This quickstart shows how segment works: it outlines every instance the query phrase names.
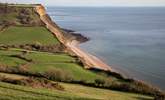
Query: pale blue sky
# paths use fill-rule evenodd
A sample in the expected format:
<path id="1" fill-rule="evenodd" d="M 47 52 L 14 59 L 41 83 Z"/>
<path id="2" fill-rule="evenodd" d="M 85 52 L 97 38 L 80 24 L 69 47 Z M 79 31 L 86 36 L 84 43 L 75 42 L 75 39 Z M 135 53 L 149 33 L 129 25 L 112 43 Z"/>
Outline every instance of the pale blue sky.
<path id="1" fill-rule="evenodd" d="M 0 2 L 4 2 L 17 3 L 41 3 L 45 5 L 54 6 L 165 6 L 165 0 L 0 0 Z"/>

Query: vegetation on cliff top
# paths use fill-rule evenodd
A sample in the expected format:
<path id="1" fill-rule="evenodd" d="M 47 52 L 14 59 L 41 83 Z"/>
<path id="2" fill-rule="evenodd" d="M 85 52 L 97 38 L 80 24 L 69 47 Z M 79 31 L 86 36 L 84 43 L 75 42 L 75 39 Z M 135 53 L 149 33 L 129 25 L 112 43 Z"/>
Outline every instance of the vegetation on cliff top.
<path id="1" fill-rule="evenodd" d="M 38 26 L 43 25 L 43 24 L 40 19 L 39 17 L 35 11 L 33 6 L 19 5 L 17 5 L 13 6 L 15 5 L 4 4 L 0 4 L 0 25 L 16 25 L 31 26 Z"/>

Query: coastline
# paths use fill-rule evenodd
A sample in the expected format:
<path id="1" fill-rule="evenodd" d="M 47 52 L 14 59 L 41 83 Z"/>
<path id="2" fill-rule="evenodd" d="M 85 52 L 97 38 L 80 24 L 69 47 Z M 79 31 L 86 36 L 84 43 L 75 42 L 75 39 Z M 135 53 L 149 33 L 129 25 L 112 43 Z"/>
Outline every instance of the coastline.
<path id="1" fill-rule="evenodd" d="M 36 5 L 35 9 L 36 11 L 47 28 L 47 29 L 53 33 L 63 45 L 66 46 L 68 52 L 74 54 L 81 60 L 84 65 L 85 68 L 88 69 L 97 69 L 105 71 L 112 71 L 112 70 L 111 66 L 110 66 L 106 64 L 102 61 L 96 57 L 84 51 L 79 48 L 79 44 L 80 42 L 73 38 L 74 39 L 68 39 L 67 36 L 63 36 L 66 34 L 59 26 L 54 23 L 46 12 L 45 8 L 43 7 L 45 6 L 40 5 Z"/>
<path id="2" fill-rule="evenodd" d="M 106 64 L 107 60 L 96 52 L 88 52 L 88 49 L 83 48 L 82 44 L 90 40 L 85 34 L 78 33 L 73 30 L 68 29 L 64 29 L 60 27 L 56 24 L 56 20 L 52 19 L 47 13 L 44 6 L 41 4 L 31 4 L 30 7 L 30 11 L 33 11 L 27 15 L 33 16 L 33 14 L 37 17 L 33 20 L 39 20 L 42 25 L 36 26 L 23 26 L 11 25 L 5 32 L 10 34 L 11 33 L 6 31 L 12 29 L 17 32 L 11 32 L 16 34 L 10 38 L 8 42 L 8 35 L 6 38 L 7 41 L 3 42 L 4 39 L 2 35 L 2 47 L 2 53 L 1 51 L 2 56 L 11 59 L 12 63 L 18 60 L 18 58 L 22 61 L 18 61 L 23 64 L 14 64 L 16 63 L 10 65 L 10 61 L 4 59 L 6 62 L 2 66 L 1 71 L 8 74 L 12 76 L 12 74 L 27 76 L 29 78 L 33 77 L 38 79 L 42 81 L 44 79 L 52 81 L 56 81 L 57 83 L 61 82 L 67 84 L 78 85 L 87 87 L 96 88 L 108 91 L 117 91 L 115 95 L 119 93 L 119 92 L 124 93 L 123 96 L 131 94 L 141 95 L 137 97 L 137 98 L 142 99 L 140 96 L 146 96 L 156 100 L 161 100 L 158 98 L 165 97 L 164 93 L 157 88 L 140 80 L 137 80 L 136 77 L 128 77 L 123 74 L 120 69 L 116 69 L 115 66 L 108 66 L 112 63 Z M 18 41 L 11 41 L 12 39 L 13 37 L 20 38 L 22 32 L 29 35 L 27 30 L 32 29 L 30 36 L 25 36 Z M 6 81 L 3 76 L 1 80 L 7 83 L 18 84 L 12 81 L 13 77 Z M 27 64 L 29 65 L 30 62 L 30 66 L 35 67 L 34 71 L 26 68 L 22 70 L 22 67 L 28 67 Z M 23 9 L 29 10 L 29 8 L 23 8 L 27 6 L 23 5 L 20 11 L 18 11 L 16 15 L 20 16 L 19 12 Z M 94 42 L 97 44 L 93 45 L 87 46 L 87 48 L 92 46 L 96 47 L 100 42 Z M 27 43 L 23 43 L 24 39 L 29 41 Z M 31 54 L 30 51 L 36 51 L 35 54 Z M 40 42 L 40 43 L 36 42 L 37 36 Z M 107 51 L 101 47 L 100 46 L 100 50 Z M 107 97 L 113 98 L 108 93 Z M 12 68 L 12 66 L 19 66 L 16 68 Z M 92 38 L 96 35 L 89 36 L 88 36 Z M 16 10 L 17 6 L 18 5 L 14 5 Z M 46 80 L 46 85 L 49 84 Z M 68 24 L 70 25 L 73 23 L 71 22 Z M 38 54 L 43 52 L 45 54 Z M 39 39 L 40 36 L 43 39 Z M 45 43 L 49 41 L 51 43 Z M 20 42 L 22 44 L 16 44 Z M 17 85 L 23 85 L 22 83 Z M 101 90 L 97 91 L 101 93 Z M 89 90 L 88 88 L 85 92 Z M 93 42 L 93 39 L 90 41 Z M 94 55 L 90 54 L 94 53 Z M 128 70 L 127 68 L 124 69 Z M 49 35 L 49 37 L 46 36 Z M 11 55 L 8 54 L 11 53 Z M 2 61 L 3 64 L 3 58 Z M 29 84 L 29 82 L 26 83 Z M 79 87 L 76 88 L 79 89 Z"/>
<path id="3" fill-rule="evenodd" d="M 76 31 L 69 29 L 61 28 L 63 31 L 67 33 L 67 35 L 69 35 L 71 39 L 72 37 L 74 41 L 75 40 L 79 42 L 79 44 L 84 43 L 90 40 L 91 39 L 85 36 L 80 33 L 77 33 Z"/>
<path id="4" fill-rule="evenodd" d="M 108 75 L 113 75 L 119 78 L 120 79 L 124 79 L 124 80 L 132 82 L 132 81 L 136 82 L 140 82 L 142 84 L 149 86 L 151 88 L 155 88 L 159 91 L 160 89 L 156 87 L 153 87 L 152 85 L 145 82 L 141 80 L 137 80 L 133 78 L 134 79 L 127 78 L 122 75 L 121 74 L 120 72 L 115 70 L 110 66 L 105 63 L 98 58 L 84 51 L 79 48 L 79 44 L 82 43 L 74 38 L 68 39 L 68 37 L 65 37 L 65 36 L 67 32 L 61 28 L 51 20 L 50 16 L 47 14 L 45 9 L 44 6 L 43 6 L 39 4 L 35 6 L 36 13 L 38 13 L 38 14 L 48 30 L 54 34 L 58 39 L 66 48 L 68 53 L 72 54 L 76 56 L 80 59 L 84 66 L 84 68 L 93 71 L 100 72 L 104 72 Z M 68 31 L 71 33 L 75 33 L 74 32 L 73 30 L 66 30 Z"/>

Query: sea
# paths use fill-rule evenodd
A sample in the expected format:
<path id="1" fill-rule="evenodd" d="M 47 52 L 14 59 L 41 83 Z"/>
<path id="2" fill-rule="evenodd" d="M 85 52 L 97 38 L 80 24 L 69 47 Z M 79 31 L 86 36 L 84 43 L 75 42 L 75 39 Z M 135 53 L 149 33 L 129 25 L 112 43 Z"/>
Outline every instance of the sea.
<path id="1" fill-rule="evenodd" d="M 143 81 L 161 89 L 165 91 L 165 7 L 47 7 L 47 12 L 51 17 L 60 27 L 73 30 L 89 38 L 91 40 L 80 45 L 81 49 L 90 53 L 96 56 L 112 67 L 113 69 L 127 77 L 137 79 Z"/>

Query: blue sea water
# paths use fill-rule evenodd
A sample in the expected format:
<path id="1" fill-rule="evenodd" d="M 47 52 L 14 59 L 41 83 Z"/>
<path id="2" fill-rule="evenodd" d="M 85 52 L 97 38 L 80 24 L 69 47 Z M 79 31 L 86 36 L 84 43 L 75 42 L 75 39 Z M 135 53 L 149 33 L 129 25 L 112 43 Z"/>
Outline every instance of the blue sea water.
<path id="1" fill-rule="evenodd" d="M 98 8 L 82 7 L 47 7 L 47 11 L 56 23 L 63 28 L 72 29 L 83 34 L 91 39 L 91 40 L 85 43 L 81 44 L 81 48 L 98 57 L 107 63 L 112 66 L 113 69 L 117 70 L 123 74 L 129 77 L 133 77 L 137 79 L 142 80 L 153 85 L 165 90 L 165 8 L 158 7 L 152 8 L 153 7 L 148 8 L 142 7 L 144 8 L 128 7 L 129 8 L 123 7 L 108 7 L 104 8 L 102 7 Z"/>

